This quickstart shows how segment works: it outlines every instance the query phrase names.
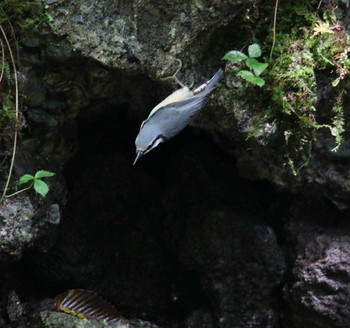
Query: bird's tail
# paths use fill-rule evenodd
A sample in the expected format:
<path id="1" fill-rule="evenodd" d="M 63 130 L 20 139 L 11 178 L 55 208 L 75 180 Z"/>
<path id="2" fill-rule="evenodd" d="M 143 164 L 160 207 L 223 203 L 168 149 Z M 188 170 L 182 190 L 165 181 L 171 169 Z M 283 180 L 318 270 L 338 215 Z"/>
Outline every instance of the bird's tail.
<path id="1" fill-rule="evenodd" d="M 220 68 L 211 79 L 194 90 L 193 89 L 193 94 L 195 95 L 203 92 L 203 93 L 207 94 L 211 92 L 217 85 L 221 79 L 224 73 L 222 69 Z"/>
<path id="2" fill-rule="evenodd" d="M 210 89 L 216 87 L 217 83 L 218 84 L 222 77 L 224 73 L 222 69 L 220 68 L 211 79 L 211 80 L 208 81 L 207 87 Z"/>

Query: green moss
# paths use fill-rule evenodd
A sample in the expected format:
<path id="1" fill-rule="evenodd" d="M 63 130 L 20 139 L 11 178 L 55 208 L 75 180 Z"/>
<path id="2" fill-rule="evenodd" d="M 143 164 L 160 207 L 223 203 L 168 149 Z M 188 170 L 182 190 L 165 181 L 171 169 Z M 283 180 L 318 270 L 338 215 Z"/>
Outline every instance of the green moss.
<path id="1" fill-rule="evenodd" d="M 40 1 L 36 0 L 2 0 L 0 7 L 1 44 L 0 45 L 0 139 L 0 149 L 2 153 L 7 154 L 7 159 L 11 158 L 11 153 L 13 146 L 14 135 L 19 126 L 18 122 L 16 122 L 16 107 L 15 94 L 17 88 L 15 78 L 15 66 L 20 70 L 20 62 L 19 64 L 21 42 L 26 38 L 33 34 L 42 24 L 50 20 L 50 17 L 45 14 L 43 7 Z M 2 161 L 0 168 L 1 177 L 6 177 L 8 174 L 7 161 Z M 19 106 L 22 102 L 21 95 L 19 95 Z M 16 61 L 15 65 L 12 60 Z"/>
<path id="2" fill-rule="evenodd" d="M 342 143 L 343 137 L 342 137 L 345 130 L 344 112 L 343 107 L 344 90 L 342 90 L 339 94 L 332 108 L 332 111 L 333 115 L 332 122 L 331 134 L 335 137 L 336 145 L 333 151 L 337 151 Z"/>
<path id="3" fill-rule="evenodd" d="M 9 128 L 10 124 L 13 120 L 15 115 L 14 109 L 13 100 L 10 94 L 4 94 L 2 100 L 1 99 L 0 116 L 0 126 L 2 131 L 2 135 L 3 135 L 9 132 L 8 130 L 13 130 Z"/>
<path id="4" fill-rule="evenodd" d="M 15 115 L 9 115 L 9 111 L 15 107 L 14 104 L 15 82 L 10 51 L 11 50 L 16 61 L 17 58 L 15 55 L 20 49 L 21 40 L 31 33 L 39 26 L 44 23 L 49 21 L 50 17 L 46 15 L 40 1 L 36 0 L 2 0 L 0 8 L 0 24 L 7 39 L 6 43 L 2 34 L 1 36 L 2 42 L 0 51 L 4 56 L 0 61 L 0 72 L 3 72 L 2 76 L 0 92 L 0 129 L 4 128 L 9 123 L 8 118 Z M 19 38 L 16 34 L 20 31 L 21 37 Z M 12 49 L 8 49 L 8 43 L 11 48 Z"/>
<path id="5" fill-rule="evenodd" d="M 265 110 L 261 115 L 265 122 L 276 121 L 285 150 L 285 157 L 294 175 L 307 164 L 311 156 L 314 142 L 318 132 L 327 133 L 335 138 L 336 145 L 334 152 L 338 149 L 343 140 L 345 128 L 343 101 L 345 91 L 349 78 L 350 61 L 348 57 L 348 51 L 350 44 L 346 31 L 336 20 L 333 11 L 336 5 L 329 1 L 325 1 L 326 8 L 318 9 L 319 1 L 311 1 L 307 3 L 298 0 L 293 6 L 281 3 L 278 11 L 275 47 L 265 77 L 266 82 L 265 89 L 268 94 L 269 101 Z M 334 80 L 330 84 L 328 115 L 319 115 L 320 108 L 316 108 L 317 94 L 317 84 L 325 77 L 330 77 Z M 273 33 L 271 32 L 267 38 L 265 49 L 271 46 Z M 323 118 L 328 116 L 328 121 Z"/>
<path id="6" fill-rule="evenodd" d="M 41 15 L 43 11 L 40 2 L 36 0 L 3 0 L 1 5 L 0 12 L 0 24 L 4 24 L 5 22 L 9 22 L 13 25 L 17 25 L 28 28 L 32 27 L 35 22 L 36 18 Z"/>

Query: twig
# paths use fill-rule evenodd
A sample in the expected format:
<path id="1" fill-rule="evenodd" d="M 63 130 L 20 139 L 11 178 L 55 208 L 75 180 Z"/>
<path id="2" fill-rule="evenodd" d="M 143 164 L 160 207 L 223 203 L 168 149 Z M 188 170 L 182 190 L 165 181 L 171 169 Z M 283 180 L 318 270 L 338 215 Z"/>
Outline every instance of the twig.
<path id="1" fill-rule="evenodd" d="M 15 49 L 16 53 L 16 57 L 18 65 L 20 65 L 20 59 L 18 43 L 17 38 L 15 33 L 14 28 L 10 20 L 7 20 L 7 22 L 10 28 L 13 40 L 16 45 Z"/>
<path id="2" fill-rule="evenodd" d="M 182 62 L 181 60 L 177 58 L 176 60 L 179 62 L 179 66 L 175 73 L 171 76 L 166 77 L 162 78 L 161 79 L 161 80 L 174 79 L 174 81 L 178 84 L 183 88 L 186 87 L 182 82 L 178 80 L 177 75 L 180 70 L 181 70 L 182 66 Z"/>
<path id="3" fill-rule="evenodd" d="M 279 0 L 276 0 L 275 5 L 274 15 L 273 24 L 273 40 L 270 53 L 270 62 L 272 59 L 273 51 L 275 46 L 276 36 L 276 29 L 277 17 L 277 13 Z"/>
<path id="4" fill-rule="evenodd" d="M 0 203 L 5 198 L 11 178 L 16 154 L 17 146 L 18 129 L 19 109 L 19 94 L 18 85 L 17 72 L 16 65 L 11 47 L 9 43 L 9 41 L 4 30 L 2 26 L 0 24 L 0 29 L 6 44 L 8 48 L 9 54 L 11 59 L 12 65 L 14 71 L 15 87 L 15 111 L 16 109 L 15 118 L 15 129 L 14 134 L 13 147 L 11 161 L 9 170 L 8 175 L 3 193 L 0 199 Z"/>
<path id="5" fill-rule="evenodd" d="M 5 58 L 5 54 L 4 45 L 1 39 L 0 38 L 1 50 L 1 67 L 0 80 L 0 84 L 2 80 L 4 75 Z"/>
<path id="6" fill-rule="evenodd" d="M 34 183 L 33 181 L 28 187 L 24 188 L 13 193 L 9 195 L 5 195 L 5 198 L 9 198 L 21 193 L 25 191 L 31 189 Z"/>

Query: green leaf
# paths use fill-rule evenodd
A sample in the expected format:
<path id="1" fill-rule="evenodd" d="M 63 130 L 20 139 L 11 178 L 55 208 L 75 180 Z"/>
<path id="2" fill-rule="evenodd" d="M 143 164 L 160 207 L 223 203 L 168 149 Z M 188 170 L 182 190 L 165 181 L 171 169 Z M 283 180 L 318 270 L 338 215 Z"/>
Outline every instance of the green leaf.
<path id="1" fill-rule="evenodd" d="M 54 20 L 52 16 L 49 14 L 47 13 L 45 14 L 48 21 L 48 22 L 52 22 Z"/>
<path id="2" fill-rule="evenodd" d="M 256 77 L 251 71 L 243 70 L 242 70 L 237 73 L 238 78 L 239 77 L 241 77 L 250 83 L 251 83 L 260 87 L 261 87 L 265 84 L 265 80 L 259 77 Z"/>
<path id="3" fill-rule="evenodd" d="M 264 86 L 265 82 L 265 80 L 259 77 L 255 77 L 253 81 L 251 82 L 254 84 L 260 87 Z"/>
<path id="4" fill-rule="evenodd" d="M 335 87 L 339 84 L 340 80 L 340 78 L 339 78 L 335 79 L 335 80 L 331 82 L 332 86 Z"/>
<path id="5" fill-rule="evenodd" d="M 255 68 L 254 71 L 255 75 L 258 76 L 264 72 L 268 66 L 268 63 L 259 63 L 259 67 Z"/>
<path id="6" fill-rule="evenodd" d="M 251 69 L 254 71 L 255 76 L 259 76 L 262 72 L 264 72 L 268 65 L 267 63 L 261 63 L 255 59 L 251 58 L 250 58 L 246 60 L 246 65 Z"/>
<path id="7" fill-rule="evenodd" d="M 49 190 L 49 188 L 47 184 L 43 181 L 39 179 L 36 179 L 34 182 L 34 190 L 42 196 L 45 197 Z"/>
<path id="8" fill-rule="evenodd" d="M 227 60 L 233 63 L 239 62 L 248 58 L 248 56 L 243 53 L 239 51 L 234 50 L 226 53 L 225 56 L 221 59 Z"/>
<path id="9" fill-rule="evenodd" d="M 260 46 L 259 45 L 255 43 L 255 44 L 250 45 L 248 48 L 248 53 L 250 58 L 255 58 L 260 57 L 262 53 L 261 50 Z"/>
<path id="10" fill-rule="evenodd" d="M 36 172 L 35 177 L 37 179 L 45 178 L 47 177 L 51 177 L 55 175 L 55 173 L 48 171 L 42 170 L 40 170 Z"/>
<path id="11" fill-rule="evenodd" d="M 33 176 L 29 174 L 26 174 L 22 176 L 19 180 L 19 185 L 27 183 L 27 182 L 35 179 L 34 176 Z"/>

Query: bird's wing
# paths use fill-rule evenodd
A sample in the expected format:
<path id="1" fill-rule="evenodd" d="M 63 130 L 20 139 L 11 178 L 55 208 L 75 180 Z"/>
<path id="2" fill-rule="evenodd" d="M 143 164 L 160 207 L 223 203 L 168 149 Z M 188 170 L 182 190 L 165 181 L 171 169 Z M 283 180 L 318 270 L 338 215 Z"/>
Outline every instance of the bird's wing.
<path id="1" fill-rule="evenodd" d="M 190 98 L 193 94 L 189 89 L 188 87 L 185 87 L 177 90 L 167 97 L 155 107 L 153 108 L 148 117 L 149 118 L 159 109 L 166 106 L 167 105 L 172 103 Z"/>
<path id="2" fill-rule="evenodd" d="M 141 130 L 146 123 L 152 118 L 156 118 L 156 116 L 160 115 L 164 115 L 163 111 L 171 112 L 173 116 L 177 113 L 183 115 L 184 119 L 188 117 L 184 113 L 188 112 L 191 118 L 195 116 L 198 112 L 205 104 L 208 100 L 210 94 L 216 87 L 218 83 L 223 75 L 223 70 L 220 68 L 212 78 L 204 84 L 197 88 L 195 94 L 188 90 L 192 95 L 187 94 L 187 98 L 183 100 L 170 102 L 171 101 L 166 101 L 179 91 L 184 90 L 182 89 L 176 91 L 153 109 L 147 119 L 142 122 L 140 129 Z M 176 99 L 174 96 L 172 100 Z"/>
<path id="3" fill-rule="evenodd" d="M 141 129 L 146 129 L 150 128 L 155 131 L 155 130 L 159 130 L 159 134 L 163 134 L 163 130 L 168 132 L 165 134 L 169 138 L 174 136 L 187 126 L 192 119 L 200 110 L 204 106 L 208 99 L 208 96 L 195 96 L 188 99 L 168 105 L 163 109 L 157 111 L 151 118 L 144 121 L 142 125 Z"/>

